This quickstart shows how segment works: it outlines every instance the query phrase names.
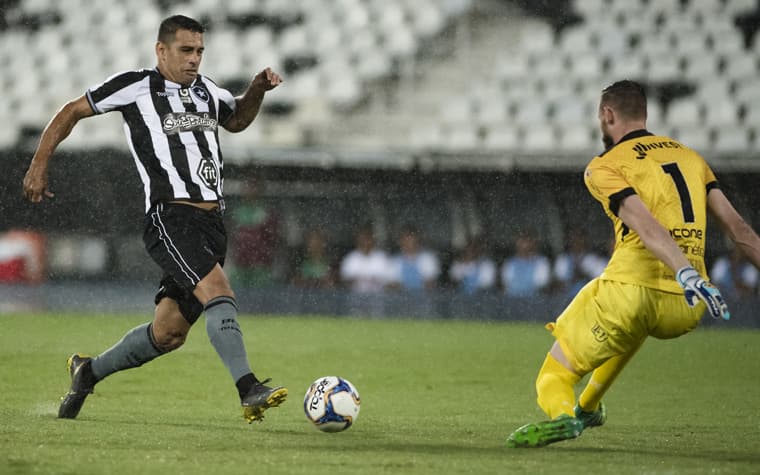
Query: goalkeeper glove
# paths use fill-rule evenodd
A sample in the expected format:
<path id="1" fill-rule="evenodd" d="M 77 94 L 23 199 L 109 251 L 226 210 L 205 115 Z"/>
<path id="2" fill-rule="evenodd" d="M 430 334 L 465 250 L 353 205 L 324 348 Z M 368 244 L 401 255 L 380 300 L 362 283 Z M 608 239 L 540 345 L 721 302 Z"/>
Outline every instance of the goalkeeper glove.
<path id="1" fill-rule="evenodd" d="M 676 280 L 684 290 L 684 295 L 689 306 L 694 307 L 700 299 L 705 303 L 712 317 L 716 319 L 721 318 L 724 320 L 730 320 L 730 313 L 724 300 L 719 290 L 714 286 L 703 279 L 693 266 L 687 266 L 680 269 L 676 275 Z"/>

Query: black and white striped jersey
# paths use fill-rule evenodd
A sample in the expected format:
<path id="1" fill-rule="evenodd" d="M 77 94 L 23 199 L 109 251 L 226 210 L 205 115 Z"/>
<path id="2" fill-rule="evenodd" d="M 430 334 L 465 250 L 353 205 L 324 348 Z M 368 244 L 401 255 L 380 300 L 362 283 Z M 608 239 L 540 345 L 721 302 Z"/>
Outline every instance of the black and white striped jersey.
<path id="1" fill-rule="evenodd" d="M 122 113 L 126 138 L 144 186 L 146 212 L 156 203 L 174 200 L 184 200 L 196 202 L 218 202 L 222 205 L 223 175 L 223 158 L 220 148 L 217 127 L 231 117 L 236 105 L 234 95 L 199 74 L 190 86 L 184 86 L 167 79 L 155 68 L 117 73 L 104 82 L 89 89 L 86 96 L 94 112 L 98 114 L 116 110 Z"/>

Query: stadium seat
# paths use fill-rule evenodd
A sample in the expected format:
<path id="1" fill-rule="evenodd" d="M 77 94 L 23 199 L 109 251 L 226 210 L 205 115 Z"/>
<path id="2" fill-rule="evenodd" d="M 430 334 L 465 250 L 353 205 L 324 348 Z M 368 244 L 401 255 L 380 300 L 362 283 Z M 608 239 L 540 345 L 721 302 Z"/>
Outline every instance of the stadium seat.
<path id="1" fill-rule="evenodd" d="M 609 62 L 610 62 L 608 75 L 615 80 L 626 78 L 634 80 L 641 80 L 648 77 L 648 62 L 646 57 L 643 53 L 632 50 L 630 54 L 623 56 L 609 56 Z"/>
<path id="2" fill-rule="evenodd" d="M 599 147 L 602 143 L 594 141 L 594 135 L 591 129 L 587 126 L 581 123 L 573 123 L 559 128 L 558 136 L 559 140 L 558 145 L 561 152 L 590 152 Z"/>
<path id="3" fill-rule="evenodd" d="M 594 51 L 594 32 L 584 24 L 582 23 L 577 25 L 571 26 L 562 30 L 559 37 L 559 45 L 562 51 L 566 54 L 583 54 Z"/>
<path id="4" fill-rule="evenodd" d="M 495 70 L 495 77 L 504 80 L 508 83 L 510 82 L 521 81 L 528 77 L 530 73 L 528 55 L 518 54 L 517 55 L 507 57 L 501 56 L 496 59 Z"/>
<path id="5" fill-rule="evenodd" d="M 682 57 L 683 64 L 682 77 L 683 81 L 692 82 L 707 83 L 713 80 L 719 75 L 719 66 L 720 62 L 718 57 L 710 54 L 705 54 L 704 50 L 684 53 Z"/>
<path id="6" fill-rule="evenodd" d="M 708 126 L 730 127 L 739 123 L 739 108 L 736 104 L 730 97 L 727 96 L 718 100 L 711 100 L 704 105 L 704 124 Z"/>
<path id="7" fill-rule="evenodd" d="M 460 151 L 465 150 L 472 150 L 477 149 L 480 143 L 479 132 L 475 126 L 467 123 L 450 124 L 443 135 L 441 143 L 443 149 Z"/>
<path id="8" fill-rule="evenodd" d="M 516 127 L 504 125 L 499 126 L 495 125 L 486 128 L 485 135 L 482 144 L 485 149 L 501 151 L 518 149 L 520 145 L 520 136 Z"/>
<path id="9" fill-rule="evenodd" d="M 691 98 L 684 98 L 672 101 L 669 106 L 666 117 L 667 125 L 675 127 L 688 127 L 702 124 L 702 108 L 701 103 Z"/>
<path id="10" fill-rule="evenodd" d="M 568 124 L 585 123 L 595 118 L 595 114 L 592 114 L 590 104 L 578 100 L 574 100 L 570 95 L 566 97 L 555 100 L 552 106 L 552 121 L 557 124 Z"/>
<path id="11" fill-rule="evenodd" d="M 555 45 L 554 36 L 554 29 L 547 23 L 536 21 L 527 21 L 523 26 L 520 34 L 519 45 L 519 49 L 530 56 L 537 58 L 546 57 L 546 53 L 552 51 Z"/>
<path id="12" fill-rule="evenodd" d="M 703 153 L 711 151 L 713 147 L 711 134 L 709 129 L 701 126 L 678 126 L 671 130 L 669 133 L 671 137 L 681 142 L 686 146 L 693 149 L 699 153 Z"/>
<path id="13" fill-rule="evenodd" d="M 749 130 L 743 127 L 735 127 L 723 127 L 716 130 L 716 135 L 713 147 L 716 152 L 723 153 L 738 153 L 747 151 L 751 146 Z"/>
<path id="14" fill-rule="evenodd" d="M 548 108 L 546 104 L 539 100 L 536 100 L 532 98 L 528 98 L 515 104 L 515 108 L 514 121 L 521 126 L 526 127 L 532 127 L 538 125 L 543 125 L 547 123 L 548 115 Z"/>
<path id="15" fill-rule="evenodd" d="M 681 76 L 681 69 L 679 61 L 669 56 L 651 52 L 649 56 L 647 72 L 647 79 L 655 83 L 665 83 L 679 80 Z M 664 49 L 661 51 L 666 51 L 669 49 Z"/>
<path id="16" fill-rule="evenodd" d="M 592 53 L 575 53 L 577 54 L 572 54 L 567 57 L 568 71 L 571 76 L 581 81 L 595 81 L 602 75 L 603 69 L 603 62 L 599 55 Z"/>
<path id="17" fill-rule="evenodd" d="M 750 53 L 734 52 L 729 54 L 724 55 L 723 63 L 724 63 L 722 74 L 729 80 L 741 82 L 756 82 L 760 70 L 758 67 L 758 60 L 760 56 Z"/>
<path id="18" fill-rule="evenodd" d="M 521 145 L 521 150 L 529 153 L 544 152 L 548 152 L 555 149 L 557 142 L 557 134 L 554 128 L 546 125 L 534 124 L 534 125 L 524 129 L 524 133 Z"/>

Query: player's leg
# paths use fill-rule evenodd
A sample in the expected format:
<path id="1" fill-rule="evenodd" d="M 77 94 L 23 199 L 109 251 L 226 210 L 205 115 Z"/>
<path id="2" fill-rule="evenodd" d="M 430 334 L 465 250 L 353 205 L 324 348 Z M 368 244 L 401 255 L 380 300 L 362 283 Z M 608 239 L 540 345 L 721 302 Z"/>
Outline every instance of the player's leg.
<path id="1" fill-rule="evenodd" d="M 575 395 L 574 388 L 581 378 L 572 367 L 563 352 L 559 343 L 555 342 L 547 355 L 536 379 L 537 402 L 540 408 L 552 419 L 564 414 L 574 416 Z"/>
<path id="2" fill-rule="evenodd" d="M 575 399 L 574 387 L 582 377 L 574 371 L 558 342 L 555 342 L 545 359 L 536 381 L 537 401 L 542 410 L 549 416 L 550 420 L 527 424 L 514 431 L 507 439 L 507 446 L 515 448 L 529 448 L 540 447 L 553 443 L 578 437 L 584 428 L 581 421 L 575 417 L 573 410 Z"/>
<path id="3" fill-rule="evenodd" d="M 606 420 L 606 408 L 602 402 L 602 398 L 606 392 L 611 386 L 623 369 L 638 351 L 643 343 L 643 339 L 640 344 L 628 352 L 610 358 L 599 367 L 593 371 L 584 389 L 578 399 L 578 403 L 575 407 L 575 416 L 581 420 L 584 424 L 584 428 L 599 426 L 603 425 Z"/>
<path id="4" fill-rule="evenodd" d="M 64 397 L 59 409 L 58 418 L 75 418 L 81 410 L 87 396 L 93 392 L 96 383 L 116 372 L 140 366 L 182 345 L 191 325 L 182 315 L 175 300 L 168 298 L 162 298 L 156 307 L 153 321 L 138 326 L 130 330 L 113 346 L 94 358 L 79 354 L 72 355 L 67 363 L 72 380 L 70 390 Z"/>
<path id="5" fill-rule="evenodd" d="M 269 408 L 279 406 L 287 397 L 287 389 L 283 387 L 269 387 L 264 384 L 268 381 L 259 381 L 252 372 L 249 364 L 241 330 L 237 321 L 238 307 L 228 280 L 221 266 L 217 264 L 195 287 L 194 294 L 204 306 L 207 332 L 212 345 L 235 381 L 241 401 L 244 417 L 249 423 L 255 420 L 262 420 L 264 411 Z"/>

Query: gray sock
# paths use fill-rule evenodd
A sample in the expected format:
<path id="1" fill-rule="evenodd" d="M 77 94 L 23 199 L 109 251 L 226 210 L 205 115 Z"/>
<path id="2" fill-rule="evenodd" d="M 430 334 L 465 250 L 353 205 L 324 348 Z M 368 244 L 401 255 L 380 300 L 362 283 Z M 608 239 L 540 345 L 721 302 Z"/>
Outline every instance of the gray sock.
<path id="1" fill-rule="evenodd" d="M 206 328 L 209 339 L 235 382 L 245 375 L 251 373 L 240 328 L 236 319 L 237 313 L 237 307 L 234 298 L 225 296 L 212 299 L 205 305 Z"/>
<path id="2" fill-rule="evenodd" d="M 119 342 L 92 360 L 91 367 L 94 375 L 98 381 L 115 372 L 140 366 L 163 354 L 156 347 L 153 341 L 151 323 L 147 323 L 131 329 Z"/>

